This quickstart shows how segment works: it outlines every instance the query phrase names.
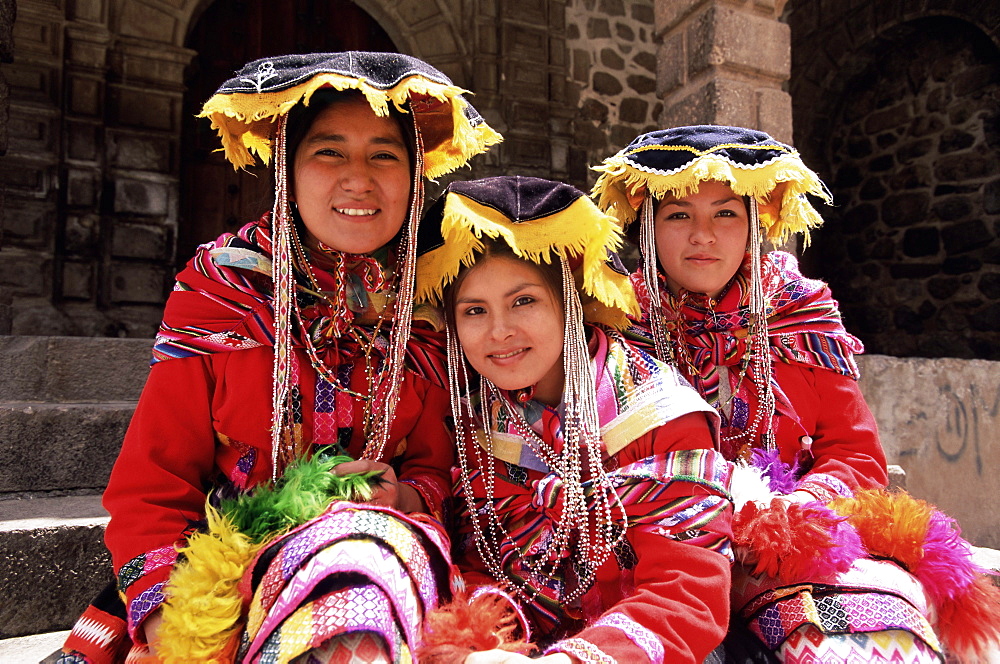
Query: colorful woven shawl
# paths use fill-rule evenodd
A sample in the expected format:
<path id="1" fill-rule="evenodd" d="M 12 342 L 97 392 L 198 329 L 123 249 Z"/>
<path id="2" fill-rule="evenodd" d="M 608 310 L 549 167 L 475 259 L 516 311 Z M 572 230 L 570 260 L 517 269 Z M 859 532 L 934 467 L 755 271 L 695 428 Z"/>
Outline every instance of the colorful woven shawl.
<path id="1" fill-rule="evenodd" d="M 270 213 L 242 228 L 235 234 L 228 233 L 201 247 L 177 279 L 153 348 L 153 364 L 165 360 L 273 345 L 273 293 Z M 324 364 L 331 370 L 364 356 L 359 340 L 372 347 L 372 356 L 381 366 L 388 350 L 388 334 L 392 321 L 392 268 L 383 265 L 394 261 L 392 255 L 359 256 L 330 251 L 313 256 L 313 277 L 326 298 L 320 296 L 301 270 L 295 273 L 303 326 L 294 326 L 295 345 L 303 348 L 308 333 Z M 421 306 L 413 317 L 433 324 L 413 327 L 407 350 L 407 368 L 443 386 L 445 374 L 440 333 L 428 328 L 437 323 L 435 310 Z M 380 313 L 385 321 L 378 331 L 375 324 Z"/>
<path id="2" fill-rule="evenodd" d="M 670 420 L 690 412 L 705 412 L 711 425 L 716 423 L 715 413 L 675 370 L 625 341 L 618 332 L 588 325 L 593 364 L 597 369 L 596 391 L 599 423 L 605 459 L 611 457 L 637 438 Z M 524 441 L 520 421 L 525 421 L 534 428 L 536 433 L 554 441 L 557 451 L 562 443 L 561 422 L 555 411 L 534 400 L 521 403 L 516 394 L 509 394 L 503 403 L 494 400 L 491 404 L 493 456 L 501 460 L 541 472 L 549 470 Z"/>
<path id="3" fill-rule="evenodd" d="M 717 301 L 686 292 L 675 297 L 660 280 L 660 297 L 670 336 L 677 347 L 679 368 L 710 404 L 722 410 L 719 365 L 729 368 L 730 388 L 734 396 L 731 414 L 723 416 L 723 428 L 744 429 L 758 398 L 753 393 L 751 376 L 744 375 L 744 367 L 747 363 L 747 330 L 749 323 L 749 260 L 745 259 L 739 272 Z M 786 252 L 774 251 L 762 258 L 762 279 L 766 302 L 769 344 L 772 358 L 779 361 L 827 370 L 858 379 L 859 372 L 853 356 L 864 351 L 862 343 L 844 329 L 838 307 L 827 285 L 821 281 L 805 278 L 799 271 L 796 259 Z M 637 272 L 631 278 L 644 312 L 648 311 L 649 297 L 641 274 Z M 778 407 L 792 413 L 791 405 L 771 377 Z M 649 337 L 648 319 L 636 325 L 633 331 L 644 337 Z"/>

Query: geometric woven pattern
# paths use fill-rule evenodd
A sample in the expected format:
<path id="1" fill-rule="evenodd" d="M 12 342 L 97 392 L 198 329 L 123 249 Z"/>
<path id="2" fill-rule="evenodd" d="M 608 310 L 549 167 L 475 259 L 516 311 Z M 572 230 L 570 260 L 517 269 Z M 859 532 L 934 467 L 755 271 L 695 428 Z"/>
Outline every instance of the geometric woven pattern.
<path id="1" fill-rule="evenodd" d="M 904 630 L 895 630 L 867 633 L 835 634 L 825 634 L 813 625 L 806 625 L 792 633 L 776 653 L 779 660 L 785 664 L 826 664 L 834 662 L 846 664 L 940 664 L 944 659 L 919 638 Z"/>

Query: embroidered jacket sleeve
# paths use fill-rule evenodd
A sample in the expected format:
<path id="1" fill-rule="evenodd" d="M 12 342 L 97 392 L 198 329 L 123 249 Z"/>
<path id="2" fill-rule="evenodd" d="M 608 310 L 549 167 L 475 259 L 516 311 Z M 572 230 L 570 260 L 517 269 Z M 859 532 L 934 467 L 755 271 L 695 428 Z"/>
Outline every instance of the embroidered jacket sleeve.
<path id="1" fill-rule="evenodd" d="M 804 479 L 803 489 L 822 499 L 830 498 L 840 482 L 852 489 L 883 488 L 888 482 L 885 454 L 880 441 L 876 422 L 857 383 L 853 378 L 830 371 L 780 362 L 774 362 L 775 377 L 795 411 L 795 417 L 779 417 L 777 436 L 784 460 L 790 462 L 802 447 L 802 435 L 811 437 L 812 467 Z"/>
<path id="2" fill-rule="evenodd" d="M 274 356 L 269 347 L 169 360 L 153 365 L 105 493 L 104 503 L 112 517 L 105 535 L 126 601 L 130 632 L 163 601 L 162 590 L 176 558 L 174 545 L 185 538 L 185 531 L 203 518 L 206 494 L 219 480 L 241 491 L 270 479 L 271 374 Z M 448 406 L 445 390 L 409 372 L 404 373 L 396 419 L 391 433 L 388 459 L 397 454 L 398 477 L 416 488 L 432 515 L 440 520 L 444 496 L 449 494 L 453 447 L 443 419 Z M 303 423 L 307 435 L 315 441 L 314 417 L 315 375 L 301 354 Z M 362 422 L 364 404 L 359 399 L 353 405 L 352 422 Z M 359 426 L 355 426 L 353 452 L 364 448 Z M 364 373 L 360 367 L 354 367 L 353 377 Z"/>
<path id="3" fill-rule="evenodd" d="M 718 516 L 694 526 L 692 520 L 677 519 L 668 524 L 649 523 L 630 526 L 627 536 L 636 557 L 633 592 L 606 611 L 600 618 L 569 639 L 557 642 L 550 650 L 564 652 L 581 662 L 701 662 L 723 640 L 728 624 L 730 570 L 728 551 L 732 511 L 726 499 L 726 507 Z M 713 443 L 703 413 L 689 413 L 639 438 L 615 456 L 621 468 L 649 457 L 664 457 L 673 452 L 695 449 L 711 450 Z M 699 498 L 718 500 L 718 493 L 694 483 L 674 481 L 671 485 L 670 500 L 687 501 L 691 512 Z M 630 515 L 647 512 L 647 506 L 639 502 L 625 506 Z"/>

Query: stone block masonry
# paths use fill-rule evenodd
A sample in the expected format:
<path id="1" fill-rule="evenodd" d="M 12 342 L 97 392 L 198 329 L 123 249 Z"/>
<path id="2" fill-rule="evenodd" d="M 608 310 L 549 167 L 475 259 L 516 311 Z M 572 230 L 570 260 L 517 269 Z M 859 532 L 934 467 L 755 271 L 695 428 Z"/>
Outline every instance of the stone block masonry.
<path id="1" fill-rule="evenodd" d="M 859 359 L 862 375 L 860 386 L 877 420 L 888 463 L 901 465 L 906 474 L 906 488 L 914 496 L 931 502 L 958 521 L 964 537 L 977 546 L 1000 548 L 1000 513 L 995 509 L 1000 490 L 1000 436 L 1000 362 L 949 359 L 895 358 L 879 355 L 863 355 Z"/>
<path id="2" fill-rule="evenodd" d="M 779 19 L 785 3 L 736 0 L 660 0 L 656 5 L 656 35 L 659 40 L 657 94 L 663 101 L 663 109 L 657 120 L 664 127 L 693 124 L 717 124 L 745 126 L 765 131 L 781 141 L 791 142 L 791 100 L 784 88 L 790 76 L 790 31 L 788 25 Z"/>
<path id="3" fill-rule="evenodd" d="M 652 0 L 569 0 L 566 6 L 567 42 L 570 81 L 569 104 L 575 104 L 577 110 L 573 118 L 573 143 L 568 165 L 569 179 L 576 186 L 588 189 L 595 179 L 588 168 L 623 147 L 637 135 L 656 128 L 662 107 L 655 94 L 657 85 L 657 48 L 654 42 L 654 13 Z"/>
<path id="4" fill-rule="evenodd" d="M 793 72 L 791 89 L 795 102 L 796 147 L 831 187 L 835 206 L 822 209 L 826 222 L 803 257 L 805 272 L 828 280 L 841 306 L 847 328 L 863 340 L 869 352 L 906 357 L 955 357 L 1000 360 L 1000 123 L 1000 5 L 973 5 L 956 0 L 922 3 L 888 0 L 877 3 L 795 3 L 788 17 L 793 36 Z"/>

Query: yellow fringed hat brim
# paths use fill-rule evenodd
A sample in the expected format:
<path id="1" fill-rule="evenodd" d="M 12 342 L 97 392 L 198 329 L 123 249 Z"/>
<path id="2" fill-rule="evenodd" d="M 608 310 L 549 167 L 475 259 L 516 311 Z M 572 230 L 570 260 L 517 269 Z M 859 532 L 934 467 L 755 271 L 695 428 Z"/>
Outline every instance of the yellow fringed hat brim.
<path id="1" fill-rule="evenodd" d="M 614 219 L 603 213 L 586 197 L 580 196 L 567 207 L 538 219 L 513 221 L 497 210 L 454 191 L 448 191 L 440 227 L 443 244 L 418 257 L 415 299 L 419 302 L 441 303 L 445 289 L 458 275 L 462 267 L 474 265 L 477 253 L 484 251 L 483 238 L 498 239 L 510 246 L 515 255 L 538 264 L 551 262 L 558 257 L 581 259 L 575 273 L 587 321 L 615 327 L 625 326 L 627 314 L 638 315 L 639 308 L 627 275 L 608 266 L 608 251 L 617 251 L 622 243 L 621 232 Z"/>
<path id="2" fill-rule="evenodd" d="M 597 198 L 599 207 L 615 217 L 625 227 L 635 219 L 636 211 L 630 203 L 630 195 L 643 190 L 658 200 L 668 195 L 683 197 L 696 192 L 702 181 L 719 181 L 728 184 L 737 195 L 753 197 L 757 201 L 761 225 L 768 240 L 777 245 L 784 243 L 792 234 L 801 233 L 808 244 L 810 230 L 823 224 L 822 218 L 805 196 L 813 195 L 828 203 L 832 200 L 829 192 L 816 173 L 805 166 L 797 152 L 777 142 L 761 146 L 720 144 L 713 149 L 697 150 L 690 146 L 657 145 L 648 141 L 644 145 L 626 148 L 594 168 L 600 175 L 592 190 L 592 195 Z M 676 169 L 664 170 L 647 165 L 659 155 L 649 154 L 656 150 L 677 152 L 681 150 L 692 156 Z M 757 149 L 768 158 L 757 162 L 741 163 L 727 157 L 726 150 L 734 147 L 748 152 Z M 670 130 L 645 135 L 633 142 L 662 133 L 668 136 Z"/>
<path id="3" fill-rule="evenodd" d="M 319 72 L 300 83 L 279 90 L 237 92 L 226 90 L 218 92 L 207 101 L 198 116 L 208 118 L 221 139 L 226 158 L 238 169 L 253 165 L 255 153 L 266 165 L 270 162 L 277 117 L 287 114 L 298 103 L 306 105 L 317 90 L 327 87 L 340 91 L 355 90 L 363 94 L 377 117 L 388 116 L 390 102 L 402 112 L 406 112 L 405 104 L 409 102 L 424 144 L 424 176 L 432 179 L 457 169 L 477 154 L 502 141 L 502 137 L 483 121 L 472 122 L 466 113 L 470 105 L 462 96 L 466 91 L 456 86 L 438 82 L 419 74 L 413 74 L 399 80 L 390 87 L 377 87 L 364 78 L 329 72 Z"/>

